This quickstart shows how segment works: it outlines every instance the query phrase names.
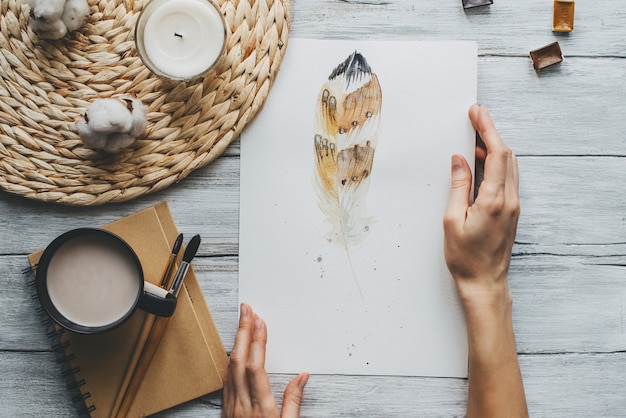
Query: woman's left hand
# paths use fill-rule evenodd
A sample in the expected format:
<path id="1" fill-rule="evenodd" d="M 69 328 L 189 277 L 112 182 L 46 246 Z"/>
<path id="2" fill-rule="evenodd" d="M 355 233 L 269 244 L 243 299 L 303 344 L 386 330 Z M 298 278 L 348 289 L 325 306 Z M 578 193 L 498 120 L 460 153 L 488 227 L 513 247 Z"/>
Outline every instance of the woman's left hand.
<path id="1" fill-rule="evenodd" d="M 269 378 L 265 369 L 265 360 L 267 336 L 267 330 L 265 322 L 246 304 L 241 304 L 239 326 L 230 358 L 227 377 L 223 394 L 223 403 L 222 418 L 247 418 L 251 417 L 276 418 L 298 418 L 304 389 L 309 377 L 309 373 L 302 373 L 291 380 L 284 392 L 282 409 L 279 413 L 276 401 L 271 391 Z"/>

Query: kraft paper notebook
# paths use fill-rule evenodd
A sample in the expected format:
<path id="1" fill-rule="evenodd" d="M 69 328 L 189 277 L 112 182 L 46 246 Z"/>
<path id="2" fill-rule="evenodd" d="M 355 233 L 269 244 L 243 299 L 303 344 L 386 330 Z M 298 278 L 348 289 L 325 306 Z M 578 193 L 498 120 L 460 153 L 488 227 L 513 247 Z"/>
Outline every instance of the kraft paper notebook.
<path id="1" fill-rule="evenodd" d="M 228 360 L 226 353 L 194 272 L 190 268 L 178 298 L 177 308 L 170 320 L 166 331 L 129 411 L 128 417 L 140 417 L 150 415 L 207 394 L 222 388 Z M 66 331 L 59 334 L 59 341 L 74 379 L 74 385 L 80 389 L 79 398 L 84 399 L 83 412 L 88 412 L 91 417 L 109 417 L 130 360 L 134 352 L 142 347 L 144 342 L 138 338 L 147 314 L 137 310 L 130 320 L 117 329 L 101 335 L 79 335 Z M 125 239 L 138 255 L 147 281 L 157 283 L 163 273 L 174 241 L 179 234 L 167 204 L 164 202 L 109 224 L 103 227 Z M 35 266 L 41 255 L 41 251 L 29 255 L 30 265 Z"/>

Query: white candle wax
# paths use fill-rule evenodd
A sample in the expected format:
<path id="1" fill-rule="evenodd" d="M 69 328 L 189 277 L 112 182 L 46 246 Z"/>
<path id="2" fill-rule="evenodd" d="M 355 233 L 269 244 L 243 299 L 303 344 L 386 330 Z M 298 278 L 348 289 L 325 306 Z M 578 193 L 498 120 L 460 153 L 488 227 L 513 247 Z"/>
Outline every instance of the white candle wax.
<path id="1" fill-rule="evenodd" d="M 138 21 L 136 32 L 137 48 L 140 56 L 148 68 L 160 76 L 176 80 L 192 79 L 201 75 L 210 69 L 222 54 L 225 43 L 225 26 L 222 16 L 216 6 L 210 0 L 151 0 L 145 7 Z"/>

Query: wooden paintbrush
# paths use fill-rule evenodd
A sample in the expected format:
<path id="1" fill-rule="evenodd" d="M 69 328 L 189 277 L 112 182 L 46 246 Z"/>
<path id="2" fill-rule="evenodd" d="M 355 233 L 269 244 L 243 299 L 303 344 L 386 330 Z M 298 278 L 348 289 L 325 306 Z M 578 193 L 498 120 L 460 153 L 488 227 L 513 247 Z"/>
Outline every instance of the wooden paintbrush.
<path id="1" fill-rule="evenodd" d="M 122 398 L 126 392 L 133 374 L 136 368 L 144 346 L 148 340 L 150 334 L 156 317 L 155 315 L 147 314 L 139 334 L 137 348 L 142 348 L 134 351 L 129 363 L 120 387 L 111 412 L 111 416 L 115 416 L 119 410 Z M 177 237 L 173 245 L 170 256 L 167 263 L 166 268 L 161 279 L 160 287 L 169 289 L 172 281 L 172 271 L 175 265 L 183 240 L 183 235 L 181 232 Z"/>
<path id="2" fill-rule="evenodd" d="M 183 235 L 184 234 L 180 233 L 174 243 L 170 257 L 168 261 L 167 267 L 160 284 L 161 287 L 167 289 L 171 286 L 170 276 L 176 261 L 179 252 L 182 245 Z"/>
<path id="3" fill-rule="evenodd" d="M 137 364 L 125 391 L 118 393 L 118 399 L 120 399 L 118 410 L 113 410 L 111 416 L 119 418 L 125 418 L 127 415 L 141 383 L 156 352 L 167 327 L 169 321 L 169 317 L 155 317 L 150 333 L 142 350 Z M 182 262 L 172 282 L 170 289 L 170 293 L 177 297 L 182 287 L 183 281 L 200 244 L 200 235 L 195 235 L 190 241 L 184 253 Z"/>

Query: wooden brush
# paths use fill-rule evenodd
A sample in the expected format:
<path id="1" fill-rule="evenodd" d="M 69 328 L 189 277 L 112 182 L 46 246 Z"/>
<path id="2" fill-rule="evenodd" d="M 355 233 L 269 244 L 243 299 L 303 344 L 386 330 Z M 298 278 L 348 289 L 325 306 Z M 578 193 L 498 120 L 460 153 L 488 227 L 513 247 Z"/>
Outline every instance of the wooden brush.
<path id="1" fill-rule="evenodd" d="M 126 391 L 122 390 L 118 393 L 119 404 L 118 408 L 114 408 L 111 414 L 112 417 L 122 418 L 126 417 L 143 379 L 157 350 L 169 322 L 169 317 L 153 317 L 153 323 L 147 338 L 129 382 Z M 190 241 L 184 253 L 182 262 L 172 282 L 170 289 L 170 293 L 177 297 L 182 287 L 183 281 L 200 244 L 200 235 L 195 235 Z M 116 399 L 116 407 L 118 402 Z"/>

